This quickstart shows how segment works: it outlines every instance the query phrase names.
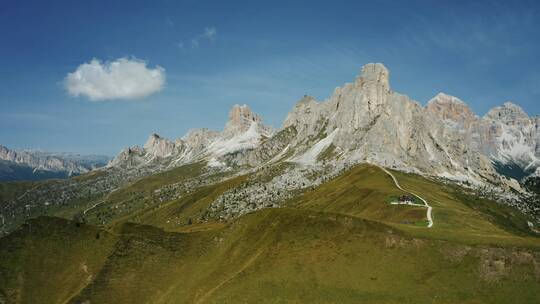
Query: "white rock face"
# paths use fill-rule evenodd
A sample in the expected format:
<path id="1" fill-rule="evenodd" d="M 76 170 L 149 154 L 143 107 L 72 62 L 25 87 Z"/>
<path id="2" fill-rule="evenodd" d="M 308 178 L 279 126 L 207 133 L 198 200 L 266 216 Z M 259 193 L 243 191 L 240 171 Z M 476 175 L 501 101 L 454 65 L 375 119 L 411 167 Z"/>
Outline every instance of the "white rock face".
<path id="1" fill-rule="evenodd" d="M 313 159 L 313 148 L 324 138 L 333 133 L 331 144 L 340 150 L 339 158 L 343 161 L 368 161 L 384 165 L 477 184 L 487 180 L 508 185 L 508 180 L 502 180 L 492 164 L 493 160 L 508 160 L 517 161 L 524 167 L 538 167 L 538 151 L 540 147 L 538 139 L 538 119 L 531 119 L 518 107 L 510 103 L 492 110 L 483 118 L 477 117 L 464 102 L 457 98 L 440 92 L 424 108 L 406 96 L 392 91 L 389 82 L 389 71 L 381 64 L 376 63 L 364 66 L 359 77 L 353 82 L 336 89 L 329 99 L 318 103 L 314 98 L 306 96 L 296 104 L 285 120 L 283 128 L 294 127 L 299 133 L 292 141 L 291 146 L 296 148 L 296 154 L 289 159 L 305 164 L 305 158 Z"/>
<path id="2" fill-rule="evenodd" d="M 328 115 L 327 104 L 323 103 L 319 103 L 312 97 L 306 95 L 298 102 L 286 118 L 283 124 L 283 128 L 295 127 L 299 134 L 299 137 L 307 137 L 308 135 L 317 133 L 319 129 L 323 127 Z"/>
<path id="3" fill-rule="evenodd" d="M 470 109 L 467 104 L 456 97 L 451 96 L 441 92 L 429 101 L 426 107 L 426 112 L 430 115 L 436 117 L 444 122 L 449 127 L 453 127 L 457 129 L 470 128 L 471 124 L 477 119 L 474 113 Z"/>
<path id="4" fill-rule="evenodd" d="M 505 163 L 512 162 L 519 165 L 525 169 L 534 172 L 540 164 L 540 127 L 538 118 L 531 118 L 518 106 L 511 102 L 506 102 L 502 106 L 496 107 L 491 110 L 484 116 L 483 120 L 488 130 L 486 144 L 483 151 L 493 159 Z"/>
<path id="5" fill-rule="evenodd" d="M 165 138 L 160 137 L 159 135 L 154 133 L 149 138 L 145 144 L 144 149 L 148 154 L 159 157 L 165 157 L 170 156 L 173 152 L 175 147 L 175 143 L 174 143 L 169 140 Z"/>
<path id="6" fill-rule="evenodd" d="M 456 145 L 452 139 L 466 137 L 458 130 L 463 126 L 469 126 L 475 117 L 465 104 L 457 99 L 441 93 L 425 109 L 416 102 L 390 89 L 388 70 L 380 63 L 364 65 L 359 77 L 353 82 L 336 89 L 330 98 L 323 102 L 318 102 L 310 97 L 304 97 L 293 109 L 285 121 L 283 127 L 295 127 L 298 133 L 292 144 L 296 149 L 296 153 L 290 160 L 305 164 L 307 158 L 311 162 L 315 158 L 314 151 L 321 153 L 325 150 L 313 149 L 324 143 L 326 148 L 332 145 L 340 151 L 339 156 L 341 161 L 357 162 L 368 161 L 388 166 L 438 175 L 468 177 L 472 179 L 480 179 L 477 172 L 484 170 L 486 175 L 494 175 L 488 160 L 471 152 L 471 156 L 463 157 L 466 145 L 462 140 Z"/>
<path id="7" fill-rule="evenodd" d="M 251 110 L 248 106 L 244 104 L 245 105 L 234 105 L 229 114 L 229 121 L 227 122 L 223 132 L 223 137 L 228 138 L 234 137 L 242 134 L 248 131 L 253 126 L 255 126 L 257 132 L 259 132 L 263 135 L 268 136 L 272 134 L 273 130 L 268 127 L 263 125 L 262 117 L 259 115 L 251 111 Z"/>
<path id="8" fill-rule="evenodd" d="M 208 152 L 215 157 L 219 157 L 228 154 L 243 150 L 253 149 L 257 147 L 262 139 L 267 138 L 272 136 L 274 130 L 262 124 L 262 118 L 257 114 L 252 112 L 247 105 L 235 105 L 230 112 L 228 121 L 221 135 L 208 146 Z"/>

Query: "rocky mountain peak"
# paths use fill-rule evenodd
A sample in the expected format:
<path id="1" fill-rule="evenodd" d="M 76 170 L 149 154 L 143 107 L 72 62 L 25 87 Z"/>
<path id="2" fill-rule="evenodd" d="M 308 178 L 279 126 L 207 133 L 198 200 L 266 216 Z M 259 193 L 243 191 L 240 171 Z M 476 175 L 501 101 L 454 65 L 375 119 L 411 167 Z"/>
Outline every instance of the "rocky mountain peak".
<path id="1" fill-rule="evenodd" d="M 463 101 L 456 97 L 451 95 L 449 95 L 443 92 L 440 92 L 428 102 L 428 104 L 432 103 L 445 104 L 454 104 L 467 105 Z"/>
<path id="2" fill-rule="evenodd" d="M 181 140 L 181 142 L 192 148 L 197 151 L 203 150 L 212 140 L 219 136 L 219 132 L 211 130 L 207 128 L 203 128 L 199 129 L 193 129 L 189 130 L 185 136 Z"/>
<path id="3" fill-rule="evenodd" d="M 389 72 L 387 68 L 381 63 L 370 63 L 363 66 L 361 70 L 361 75 L 358 77 L 357 82 L 359 81 L 362 87 L 366 85 L 374 86 L 380 86 L 386 89 L 390 89 L 389 80 Z"/>
<path id="4" fill-rule="evenodd" d="M 316 101 L 314 97 L 308 95 L 304 95 L 297 103 L 296 105 L 297 107 L 303 105 L 312 103 Z"/>
<path id="5" fill-rule="evenodd" d="M 239 105 L 234 105 L 229 114 L 229 120 L 225 126 L 224 133 L 228 135 L 234 135 L 246 132 L 250 128 L 252 124 L 262 124 L 262 118 L 257 114 L 251 111 L 251 109 L 246 105 Z"/>
<path id="6" fill-rule="evenodd" d="M 496 107 L 490 110 L 484 117 L 489 120 L 496 121 L 500 122 L 508 126 L 521 126 L 530 124 L 531 120 L 525 111 L 519 106 L 509 101 L 507 101 L 501 106 Z"/>
<path id="7" fill-rule="evenodd" d="M 222 134 L 223 138 L 230 138 L 238 136 L 250 132 L 254 132 L 262 136 L 271 136 L 274 131 L 272 127 L 264 125 L 262 117 L 258 114 L 252 111 L 248 106 L 244 104 L 245 105 L 234 105 L 229 114 L 229 120 L 226 124 Z"/>
<path id="8" fill-rule="evenodd" d="M 287 128 L 293 125 L 298 131 L 302 132 L 313 133 L 319 126 L 321 120 L 327 116 L 326 111 L 326 104 L 317 102 L 314 97 L 308 95 L 304 95 L 295 105 L 291 112 L 289 112 L 286 118 L 283 123 L 283 128 Z"/>
<path id="9" fill-rule="evenodd" d="M 525 111 L 519 106 L 513 103 L 514 102 L 506 101 L 502 106 L 498 106 L 490 110 L 485 116 L 485 118 L 494 120 L 498 120 L 505 123 L 512 124 L 519 122 L 517 121 L 529 120 L 529 117 Z"/>
<path id="10" fill-rule="evenodd" d="M 4 146 L 0 145 L 0 159 L 6 160 L 10 160 L 14 158 L 16 155 L 17 154 L 13 151 Z"/>
<path id="11" fill-rule="evenodd" d="M 475 114 L 471 110 L 467 104 L 458 98 L 441 92 L 429 101 L 426 107 L 426 112 L 431 115 L 443 120 L 449 120 L 460 123 L 465 124 L 469 124 L 475 120 Z"/>
<path id="12" fill-rule="evenodd" d="M 155 133 L 153 133 L 148 139 L 144 146 L 145 151 L 150 154 L 154 156 L 163 157 L 169 156 L 174 150 L 175 144 L 167 139 L 162 137 Z"/>

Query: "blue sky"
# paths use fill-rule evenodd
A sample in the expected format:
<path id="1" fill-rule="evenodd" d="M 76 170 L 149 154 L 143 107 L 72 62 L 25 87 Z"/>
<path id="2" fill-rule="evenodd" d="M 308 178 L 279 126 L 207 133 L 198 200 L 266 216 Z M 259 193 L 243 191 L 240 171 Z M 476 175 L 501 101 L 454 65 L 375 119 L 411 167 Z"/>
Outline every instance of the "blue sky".
<path id="1" fill-rule="evenodd" d="M 328 97 L 336 87 L 353 80 L 365 62 L 383 62 L 391 72 L 391 88 L 424 104 L 439 91 L 459 97 L 468 103 L 477 114 L 482 115 L 492 107 L 511 99 L 532 115 L 540 114 L 540 14 L 540 6 L 533 1 L 389 1 L 75 1 L 46 1 L 2 0 L 0 7 L 0 143 L 9 147 L 114 155 L 124 147 L 143 143 L 153 131 L 170 138 L 181 137 L 188 129 L 197 127 L 222 128 L 232 105 L 246 103 L 263 116 L 266 122 L 279 128 L 287 113 L 305 93 L 322 100 Z M 163 69 L 164 82 L 156 81 L 156 87 L 133 99 L 91 100 L 88 94 L 70 94 L 66 88 L 66 77 L 94 58 L 103 66 L 120 58 L 139 63 L 149 70 Z"/>

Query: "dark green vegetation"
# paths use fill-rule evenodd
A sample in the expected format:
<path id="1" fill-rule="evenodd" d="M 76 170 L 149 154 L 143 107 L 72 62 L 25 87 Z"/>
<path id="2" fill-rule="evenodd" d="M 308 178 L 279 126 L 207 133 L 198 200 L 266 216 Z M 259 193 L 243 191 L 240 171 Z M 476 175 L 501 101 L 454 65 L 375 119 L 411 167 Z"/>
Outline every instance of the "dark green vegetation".
<path id="1" fill-rule="evenodd" d="M 90 223 L 98 223 L 99 214 L 110 207 L 129 203 L 138 205 L 137 209 L 116 213 L 101 227 L 54 218 L 43 217 L 36 219 L 0 240 L 0 302 L 15 303 L 536 303 L 540 297 L 540 240 L 523 228 L 524 216 L 513 209 L 462 193 L 459 189 L 409 174 L 394 172 L 402 186 L 426 198 L 433 207 L 434 227 L 430 229 L 417 224 L 425 220 L 426 208 L 390 205 L 387 198 L 405 194 L 395 187 L 390 177 L 376 167 L 358 166 L 314 189 L 309 189 L 284 203 L 285 208 L 265 209 L 225 222 L 203 221 L 205 209 L 217 196 L 250 180 L 253 176 L 240 176 L 217 183 L 203 185 L 177 198 L 161 202 L 145 198 L 154 196 L 157 188 L 181 182 L 200 173 L 200 167 L 193 165 L 143 179 L 111 194 L 86 217 Z"/>
<path id="2" fill-rule="evenodd" d="M 533 171 L 524 169 L 519 165 L 512 162 L 507 163 L 495 162 L 494 161 L 494 166 L 498 173 L 504 176 L 510 177 L 515 179 L 519 181 L 531 174 L 533 173 Z"/>
<path id="3" fill-rule="evenodd" d="M 528 190 L 540 196 L 540 177 L 536 176 L 534 177 L 530 177 L 525 180 L 524 185 L 527 189 Z"/>
<path id="4" fill-rule="evenodd" d="M 21 195 L 27 190 L 31 188 L 35 185 L 35 182 L 29 182 L 31 181 L 24 182 L 20 181 L 22 182 L 8 182 L 0 183 L 0 202 L 5 202 L 13 199 Z"/>

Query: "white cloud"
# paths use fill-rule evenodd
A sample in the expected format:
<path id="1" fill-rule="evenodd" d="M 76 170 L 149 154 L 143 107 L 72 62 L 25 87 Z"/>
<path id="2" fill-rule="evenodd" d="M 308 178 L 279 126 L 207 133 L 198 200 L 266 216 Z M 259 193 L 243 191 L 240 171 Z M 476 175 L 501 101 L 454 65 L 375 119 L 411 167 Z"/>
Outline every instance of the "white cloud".
<path id="1" fill-rule="evenodd" d="M 111 62 L 102 62 L 97 59 L 93 59 L 88 63 L 81 64 L 73 73 L 68 73 L 64 81 L 65 87 L 69 93 L 74 96 L 84 96 L 93 101 L 97 101 L 119 99 L 135 99 L 145 97 L 161 90 L 165 83 L 165 71 L 162 67 L 148 68 L 146 62 L 135 58 L 120 58 Z"/>

